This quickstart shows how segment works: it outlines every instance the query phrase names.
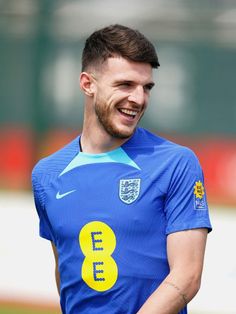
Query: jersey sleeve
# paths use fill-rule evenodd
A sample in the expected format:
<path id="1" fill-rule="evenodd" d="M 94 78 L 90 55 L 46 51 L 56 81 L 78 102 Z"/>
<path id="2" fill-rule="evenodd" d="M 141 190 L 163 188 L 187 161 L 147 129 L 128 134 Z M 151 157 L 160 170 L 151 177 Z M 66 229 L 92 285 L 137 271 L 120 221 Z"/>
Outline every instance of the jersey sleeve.
<path id="1" fill-rule="evenodd" d="M 182 148 L 178 155 L 175 159 L 172 176 L 170 182 L 166 198 L 165 207 L 165 212 L 167 220 L 166 234 L 168 234 L 179 231 L 198 228 L 207 228 L 209 232 L 212 229 L 210 221 L 206 193 L 204 185 L 204 179 L 202 170 L 198 160 L 194 153 L 190 150 L 186 148 Z"/>
<path id="2" fill-rule="evenodd" d="M 32 184 L 34 199 L 35 205 L 39 218 L 39 233 L 41 237 L 51 241 L 53 241 L 53 235 L 49 220 L 48 219 L 44 204 L 44 195 L 42 186 L 39 184 L 36 176 L 33 171 L 32 178 Z"/>

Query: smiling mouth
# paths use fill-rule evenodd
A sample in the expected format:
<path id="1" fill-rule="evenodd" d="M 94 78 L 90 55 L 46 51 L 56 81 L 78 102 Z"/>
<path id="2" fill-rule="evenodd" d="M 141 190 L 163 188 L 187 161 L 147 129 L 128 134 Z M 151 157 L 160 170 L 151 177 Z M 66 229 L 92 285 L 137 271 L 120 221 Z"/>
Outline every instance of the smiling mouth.
<path id="1" fill-rule="evenodd" d="M 127 117 L 134 119 L 138 113 L 138 112 L 133 110 L 121 108 L 122 109 L 118 109 L 119 111 L 120 112 Z"/>

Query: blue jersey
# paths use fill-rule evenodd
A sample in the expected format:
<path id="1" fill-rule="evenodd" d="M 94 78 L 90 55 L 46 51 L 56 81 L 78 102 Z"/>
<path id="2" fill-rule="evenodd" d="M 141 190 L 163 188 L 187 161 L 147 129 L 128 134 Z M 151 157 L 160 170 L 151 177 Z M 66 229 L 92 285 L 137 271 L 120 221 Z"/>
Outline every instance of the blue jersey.
<path id="1" fill-rule="evenodd" d="M 183 230 L 198 228 L 206 228 L 211 229 L 201 167 L 194 153 L 189 149 L 161 138 L 139 127 L 130 139 L 120 147 L 110 152 L 99 154 L 87 154 L 79 151 L 79 137 L 54 154 L 40 161 L 33 170 L 33 186 L 36 206 L 40 220 L 40 235 L 54 243 L 58 251 L 60 279 L 60 295 L 62 312 L 68 314 L 88 313 L 95 314 L 135 314 L 143 304 L 169 273 L 166 244 L 168 234 Z M 187 313 L 186 307 L 180 313 Z"/>

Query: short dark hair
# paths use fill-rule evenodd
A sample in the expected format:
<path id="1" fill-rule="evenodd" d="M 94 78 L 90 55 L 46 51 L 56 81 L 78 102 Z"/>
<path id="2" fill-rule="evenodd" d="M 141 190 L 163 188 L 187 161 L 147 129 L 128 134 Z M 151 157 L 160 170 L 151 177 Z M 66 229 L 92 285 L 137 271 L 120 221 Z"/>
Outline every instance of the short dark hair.
<path id="1" fill-rule="evenodd" d="M 92 33 L 87 39 L 83 50 L 82 59 L 82 71 L 86 70 L 90 65 L 94 66 L 105 61 L 110 57 L 119 56 L 137 62 L 143 62 L 148 63 L 154 68 L 160 66 L 157 55 L 156 51 L 153 44 L 142 34 L 138 31 L 122 25 L 115 24 L 103 28 Z"/>

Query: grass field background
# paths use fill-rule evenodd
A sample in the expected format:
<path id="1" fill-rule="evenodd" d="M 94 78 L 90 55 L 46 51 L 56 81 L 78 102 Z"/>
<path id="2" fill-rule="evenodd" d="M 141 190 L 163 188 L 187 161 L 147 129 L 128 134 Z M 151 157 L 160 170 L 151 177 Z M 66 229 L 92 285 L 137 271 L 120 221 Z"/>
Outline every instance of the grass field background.
<path id="1" fill-rule="evenodd" d="M 33 304 L 27 304 L 16 302 L 10 303 L 6 302 L 2 302 L 1 304 L 0 302 L 0 314 L 60 314 L 61 312 L 59 308 L 55 306 L 51 305 Z"/>
<path id="2" fill-rule="evenodd" d="M 54 260 L 49 241 L 39 238 L 38 231 L 38 218 L 34 206 L 32 197 L 29 192 L 24 193 L 0 192 L 0 254 L 1 258 L 0 277 L 0 314 L 59 314 L 59 298 L 57 292 L 54 276 Z M 235 248 L 236 230 L 236 209 L 211 205 L 211 218 L 213 226 L 213 232 L 209 235 L 208 239 L 201 290 L 189 305 L 189 314 L 236 314 L 236 300 L 235 296 L 236 278 L 236 252 Z"/>
<path id="3" fill-rule="evenodd" d="M 0 314 L 59 314 L 61 313 L 60 310 L 44 309 L 38 309 L 35 307 L 30 308 L 22 306 L 16 307 L 9 305 L 5 305 L 7 306 L 0 306 Z"/>

